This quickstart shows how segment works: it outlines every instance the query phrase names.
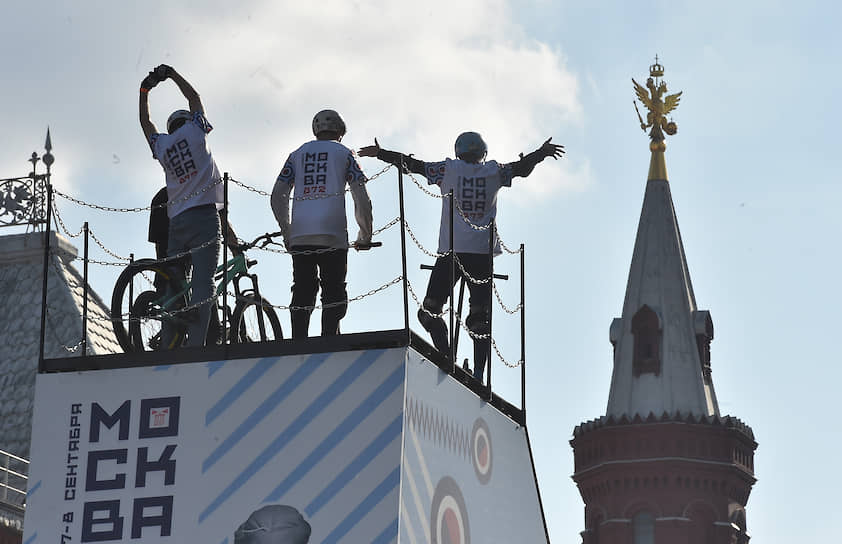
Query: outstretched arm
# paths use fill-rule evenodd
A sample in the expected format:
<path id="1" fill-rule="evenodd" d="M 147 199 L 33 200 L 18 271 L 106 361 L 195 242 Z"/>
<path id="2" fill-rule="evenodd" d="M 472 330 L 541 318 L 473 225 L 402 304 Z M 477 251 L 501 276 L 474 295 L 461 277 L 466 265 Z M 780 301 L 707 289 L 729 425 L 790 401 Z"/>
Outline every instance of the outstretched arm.
<path id="1" fill-rule="evenodd" d="M 547 157 L 552 157 L 557 160 L 558 158 L 562 157 L 565 151 L 563 146 L 551 143 L 551 138 L 547 139 L 540 148 L 525 156 L 521 154 L 520 160 L 509 164 L 512 169 L 512 173 L 513 177 L 526 177 L 531 174 L 535 166 Z"/>
<path id="2" fill-rule="evenodd" d="M 150 72 L 141 83 L 139 94 L 139 121 L 147 142 L 150 142 L 151 135 L 157 132 L 155 125 L 151 121 L 149 113 L 148 96 L 149 91 L 160 81 L 155 75 L 154 72 Z"/>
<path id="3" fill-rule="evenodd" d="M 407 155 L 402 154 L 398 152 L 385 150 L 380 147 L 375 137 L 375 144 L 370 146 L 365 146 L 358 151 L 358 155 L 364 157 L 375 157 L 380 160 L 394 165 L 400 167 L 404 166 L 404 171 L 425 175 L 424 162 Z"/>
<path id="4" fill-rule="evenodd" d="M 169 78 L 175 83 L 181 92 L 188 101 L 190 111 L 194 113 L 197 112 L 204 112 L 203 104 L 198 93 L 187 80 L 169 65 L 161 64 L 154 71 L 161 81 Z"/>

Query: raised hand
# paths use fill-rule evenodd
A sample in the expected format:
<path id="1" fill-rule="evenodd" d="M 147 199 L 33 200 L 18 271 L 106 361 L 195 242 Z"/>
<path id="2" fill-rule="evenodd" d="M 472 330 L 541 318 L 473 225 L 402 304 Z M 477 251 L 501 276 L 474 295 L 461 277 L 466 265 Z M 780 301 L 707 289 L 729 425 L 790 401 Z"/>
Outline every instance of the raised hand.
<path id="1" fill-rule="evenodd" d="M 362 157 L 376 157 L 381 148 L 376 138 L 374 139 L 374 145 L 367 146 L 363 147 L 358 151 L 358 155 Z"/>
<path id="2" fill-rule="evenodd" d="M 552 137 L 551 137 L 541 145 L 540 151 L 547 157 L 552 157 L 557 160 L 558 158 L 562 157 L 565 152 L 564 146 L 551 143 Z"/>
<path id="3" fill-rule="evenodd" d="M 155 75 L 154 71 L 150 71 L 148 75 L 142 80 L 141 85 L 141 89 L 146 89 L 147 91 L 155 87 L 160 81 Z"/>
<path id="4" fill-rule="evenodd" d="M 159 81 L 163 81 L 170 77 L 175 70 L 170 66 L 165 64 L 160 64 L 153 71 L 155 75 Z"/>

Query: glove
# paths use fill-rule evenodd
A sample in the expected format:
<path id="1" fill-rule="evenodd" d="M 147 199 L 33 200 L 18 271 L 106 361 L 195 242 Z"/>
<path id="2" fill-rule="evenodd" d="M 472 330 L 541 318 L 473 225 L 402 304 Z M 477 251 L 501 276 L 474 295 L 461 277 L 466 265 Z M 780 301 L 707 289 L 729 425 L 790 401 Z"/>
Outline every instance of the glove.
<path id="1" fill-rule="evenodd" d="M 159 81 L 163 81 L 170 77 L 174 71 L 172 67 L 165 64 L 161 64 L 154 69 L 154 73 L 157 77 Z"/>
<path id="2" fill-rule="evenodd" d="M 142 80 L 141 84 L 141 88 L 148 90 L 154 88 L 160 81 L 156 76 L 154 72 L 150 71 L 148 75 Z"/>

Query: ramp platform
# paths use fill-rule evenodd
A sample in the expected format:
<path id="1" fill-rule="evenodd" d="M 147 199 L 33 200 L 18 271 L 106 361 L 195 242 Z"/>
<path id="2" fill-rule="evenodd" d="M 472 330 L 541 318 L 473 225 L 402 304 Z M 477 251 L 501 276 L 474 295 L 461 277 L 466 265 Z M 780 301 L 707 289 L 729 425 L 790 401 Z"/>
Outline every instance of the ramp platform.
<path id="1" fill-rule="evenodd" d="M 172 352 L 135 354 L 47 360 L 37 379 L 24 542 L 154 542 L 232 544 L 296 543 L 425 543 L 452 544 L 548 541 L 523 412 L 488 391 L 413 334 L 400 330 L 355 335 Z"/>

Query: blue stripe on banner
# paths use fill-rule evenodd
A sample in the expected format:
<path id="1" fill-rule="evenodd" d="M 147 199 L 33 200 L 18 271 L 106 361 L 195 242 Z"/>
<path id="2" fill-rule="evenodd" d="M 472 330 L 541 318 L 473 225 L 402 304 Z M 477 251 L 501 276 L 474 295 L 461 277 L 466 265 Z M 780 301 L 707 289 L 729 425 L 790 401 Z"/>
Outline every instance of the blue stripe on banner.
<path id="1" fill-rule="evenodd" d="M 159 371 L 165 371 L 169 369 L 173 365 L 159 365 L 155 367 L 154 366 L 154 371 L 158 372 Z"/>
<path id="2" fill-rule="evenodd" d="M 400 468 L 398 467 L 391 472 L 341 523 L 323 540 L 323 544 L 327 544 L 337 542 L 343 537 L 376 506 L 390 492 L 398 486 L 400 479 Z"/>
<path id="3" fill-rule="evenodd" d="M 305 509 L 306 514 L 311 518 L 322 508 L 355 477 L 393 440 L 401 434 L 403 414 L 399 414 L 397 418 L 331 482 L 319 494 Z"/>
<path id="4" fill-rule="evenodd" d="M 263 502 L 271 502 L 279 500 L 284 494 L 302 478 L 320 461 L 327 455 L 367 417 L 396 389 L 403 383 L 404 366 L 400 366 L 379 386 L 326 437 L 267 497 Z"/>
<path id="5" fill-rule="evenodd" d="M 37 537 L 38 533 L 36 532 L 35 532 L 23 543 L 26 544 L 32 544 Z"/>
<path id="6" fill-rule="evenodd" d="M 318 354 L 308 357 L 300 367 L 282 384 L 251 414 L 203 461 L 202 468 L 203 474 L 218 461 L 259 423 L 266 417 L 300 385 L 325 361 L 329 358 L 330 354 Z"/>
<path id="7" fill-rule="evenodd" d="M 205 425 L 207 426 L 211 423 L 237 400 L 250 387 L 262 376 L 263 376 L 278 358 L 264 358 L 259 361 L 245 374 L 207 411 Z"/>
<path id="8" fill-rule="evenodd" d="M 199 515 L 199 522 L 202 522 L 234 493 L 250 479 L 267 463 L 298 435 L 302 430 L 360 376 L 383 354 L 384 350 L 373 350 L 364 352 L 324 391 L 307 406 L 296 419 L 261 452 Z"/>
<path id="9" fill-rule="evenodd" d="M 225 366 L 226 361 L 215 361 L 207 363 L 208 373 L 208 378 L 212 377 L 214 374 Z"/>
<path id="10" fill-rule="evenodd" d="M 372 544 L 386 544 L 395 541 L 397 537 L 399 528 L 397 516 L 384 530 L 381 534 L 372 541 Z"/>
<path id="11" fill-rule="evenodd" d="M 26 494 L 27 498 L 31 498 L 34 493 L 39 489 L 43 481 L 39 480 L 29 489 L 28 490 Z"/>

